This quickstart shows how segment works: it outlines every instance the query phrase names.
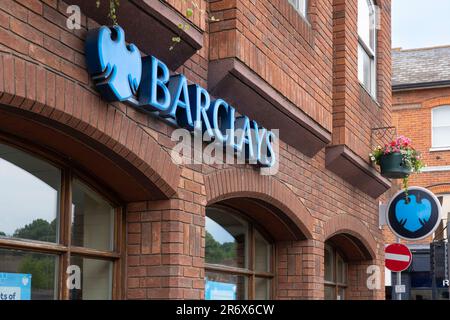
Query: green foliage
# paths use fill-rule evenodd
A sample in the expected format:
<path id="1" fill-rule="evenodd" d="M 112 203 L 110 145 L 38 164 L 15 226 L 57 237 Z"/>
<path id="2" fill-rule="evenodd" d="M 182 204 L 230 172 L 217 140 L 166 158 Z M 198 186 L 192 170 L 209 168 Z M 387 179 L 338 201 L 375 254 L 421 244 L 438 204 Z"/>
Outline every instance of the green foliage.
<path id="1" fill-rule="evenodd" d="M 36 219 L 30 224 L 25 225 L 25 227 L 18 229 L 14 232 L 13 237 L 41 241 L 54 242 L 56 239 L 56 219 L 50 223 L 45 220 L 41 219 Z"/>
<path id="2" fill-rule="evenodd" d="M 6 233 L 5 233 L 1 231 L 0 232 L 0 236 L 6 236 Z"/>
<path id="3" fill-rule="evenodd" d="M 24 258 L 19 268 L 19 273 L 30 274 L 32 275 L 32 288 L 41 289 L 53 289 L 54 285 L 54 281 L 55 269 L 54 259 L 50 257 L 41 256 L 37 255 L 29 255 Z"/>
<path id="4" fill-rule="evenodd" d="M 218 19 L 213 16 L 210 17 L 206 10 L 201 9 L 199 5 L 196 1 L 192 0 L 180 0 L 185 3 L 189 2 L 189 6 L 186 10 L 184 14 L 187 19 L 192 19 L 194 15 L 194 10 L 198 11 L 201 15 L 205 15 L 209 21 L 214 22 L 216 22 L 220 20 Z M 181 32 L 189 30 L 190 26 L 189 24 L 185 23 L 179 23 L 178 26 L 179 32 L 178 36 L 172 37 L 172 44 L 169 48 L 169 51 L 172 51 L 175 47 L 175 46 L 181 42 Z"/>
<path id="5" fill-rule="evenodd" d="M 236 251 L 236 243 L 232 242 L 228 242 L 221 244 L 213 238 L 213 236 L 206 230 L 205 248 L 205 252 L 206 260 L 210 263 L 221 263 L 226 260 L 235 260 L 237 256 Z"/>
<path id="6" fill-rule="evenodd" d="M 399 136 L 399 137 L 384 146 L 385 147 L 377 146 L 370 155 L 371 161 L 379 165 L 382 157 L 393 153 L 398 153 L 402 154 L 403 160 L 407 167 L 411 169 L 411 171 L 416 173 L 420 171 L 424 166 L 424 164 L 420 158 L 420 153 L 412 147 L 411 142 L 409 138 L 403 136 Z"/>
<path id="7" fill-rule="evenodd" d="M 54 258 L 38 254 L 27 254 L 23 260 L 19 268 L 19 273 L 32 274 L 32 287 L 38 289 L 52 289 L 54 286 L 55 267 Z M 56 218 L 50 223 L 43 219 L 36 219 L 31 223 L 26 225 L 22 228 L 17 229 L 14 233 L 13 236 L 18 238 L 42 241 L 49 241 L 53 242 L 56 240 L 57 228 Z"/>
<path id="8" fill-rule="evenodd" d="M 180 0 L 185 3 L 189 2 L 191 7 L 187 8 L 184 14 L 187 19 L 191 19 L 194 15 L 194 10 L 199 11 L 201 15 L 206 15 L 208 20 L 212 22 L 216 22 L 221 20 L 209 15 L 205 10 L 201 9 L 197 2 L 193 0 Z M 118 25 L 117 14 L 118 8 L 120 5 L 120 0 L 109 0 L 109 9 L 108 16 L 112 21 L 113 25 Z M 181 31 L 177 36 L 172 37 L 172 44 L 169 48 L 169 51 L 172 51 L 175 47 L 175 46 L 181 42 L 181 36 L 181 32 L 186 31 L 190 29 L 190 25 L 186 23 L 179 23 L 177 28 Z M 99 8 L 101 4 L 101 0 L 96 0 L 96 7 Z"/>
<path id="9" fill-rule="evenodd" d="M 386 156 L 393 153 L 401 153 L 404 165 L 408 168 L 414 173 L 419 173 L 421 169 L 426 166 L 421 159 L 420 153 L 412 147 L 410 139 L 404 136 L 399 136 L 394 140 L 384 146 L 385 147 L 377 146 L 369 155 L 371 161 L 378 165 L 380 165 L 382 157 Z M 402 179 L 402 184 L 405 194 L 407 200 L 408 198 L 408 186 L 409 176 Z"/>
<path id="10" fill-rule="evenodd" d="M 191 18 L 193 16 L 193 12 L 194 13 L 192 8 L 188 8 L 186 11 L 186 16 L 187 18 Z"/>
<path id="11" fill-rule="evenodd" d="M 112 21 L 113 25 L 117 25 L 118 24 L 117 17 L 117 10 L 120 5 L 120 0 L 109 0 L 109 9 L 108 16 Z M 96 0 L 96 4 L 97 8 L 99 8 L 101 3 L 101 0 Z"/>

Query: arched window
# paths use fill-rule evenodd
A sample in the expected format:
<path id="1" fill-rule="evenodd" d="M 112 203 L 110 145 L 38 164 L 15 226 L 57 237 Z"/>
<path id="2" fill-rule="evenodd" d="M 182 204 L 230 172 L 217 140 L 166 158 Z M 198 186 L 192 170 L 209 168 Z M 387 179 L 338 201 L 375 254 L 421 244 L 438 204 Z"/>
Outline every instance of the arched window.
<path id="1" fill-rule="evenodd" d="M 445 149 L 450 148 L 450 106 L 440 106 L 432 109 L 432 148 L 443 148 Z"/>
<path id="2" fill-rule="evenodd" d="M 211 300 L 260 299 L 270 299 L 272 295 L 273 263 L 273 246 L 254 226 L 254 225 L 239 214 L 227 208 L 217 207 L 207 208 L 206 217 L 206 232 L 205 255 L 206 268 L 205 291 L 205 298 Z"/>
<path id="3" fill-rule="evenodd" d="M 47 160 L 12 144 L 0 141 L 0 278 L 3 287 L 13 288 L 7 292 L 9 299 L 109 299 L 117 297 L 113 277 L 118 275 L 119 268 L 120 246 L 118 236 L 121 225 L 119 208 L 94 189 L 89 181 L 57 159 Z M 70 287 L 66 286 L 67 270 L 73 276 Z"/>
<path id="4" fill-rule="evenodd" d="M 325 300 L 344 300 L 346 296 L 347 280 L 347 272 L 348 266 L 343 257 L 332 245 L 326 244 L 325 247 L 325 254 L 324 258 L 325 262 Z"/>
<path id="5" fill-rule="evenodd" d="M 376 13 L 375 6 L 372 0 L 358 0 L 358 79 L 367 91 L 374 97 L 376 97 Z"/>

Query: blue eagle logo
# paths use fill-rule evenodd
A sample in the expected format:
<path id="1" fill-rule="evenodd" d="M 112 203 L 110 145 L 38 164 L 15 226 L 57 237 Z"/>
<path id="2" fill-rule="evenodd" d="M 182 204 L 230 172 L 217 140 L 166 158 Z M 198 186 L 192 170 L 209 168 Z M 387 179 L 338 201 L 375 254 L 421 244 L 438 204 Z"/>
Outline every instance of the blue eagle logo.
<path id="1" fill-rule="evenodd" d="M 415 232 L 422 228 L 430 219 L 432 211 L 432 207 L 430 201 L 427 199 L 422 199 L 420 203 L 418 203 L 415 195 L 409 195 L 409 202 L 407 203 L 405 199 L 402 200 L 397 203 L 395 209 L 395 216 L 398 222 L 407 230 L 411 232 Z"/>
<path id="2" fill-rule="evenodd" d="M 137 47 L 133 44 L 126 45 L 124 30 L 118 26 L 110 27 L 103 26 L 99 28 L 88 31 L 86 42 L 86 52 L 87 68 L 97 88 L 104 98 L 109 101 L 126 101 L 136 95 L 141 81 L 142 71 L 142 62 L 140 53 Z"/>

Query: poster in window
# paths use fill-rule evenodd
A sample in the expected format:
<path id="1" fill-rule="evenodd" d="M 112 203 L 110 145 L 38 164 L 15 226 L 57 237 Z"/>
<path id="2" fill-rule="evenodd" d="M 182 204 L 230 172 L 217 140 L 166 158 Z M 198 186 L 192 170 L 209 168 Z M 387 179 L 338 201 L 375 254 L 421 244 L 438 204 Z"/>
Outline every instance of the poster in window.
<path id="1" fill-rule="evenodd" d="M 205 300 L 236 300 L 236 288 L 237 290 L 236 284 L 226 283 L 222 282 L 210 281 L 207 280 L 205 286 Z"/>
<path id="2" fill-rule="evenodd" d="M 31 300 L 31 284 L 32 276 L 31 274 L 9 273 L 0 273 L 0 300 Z"/>

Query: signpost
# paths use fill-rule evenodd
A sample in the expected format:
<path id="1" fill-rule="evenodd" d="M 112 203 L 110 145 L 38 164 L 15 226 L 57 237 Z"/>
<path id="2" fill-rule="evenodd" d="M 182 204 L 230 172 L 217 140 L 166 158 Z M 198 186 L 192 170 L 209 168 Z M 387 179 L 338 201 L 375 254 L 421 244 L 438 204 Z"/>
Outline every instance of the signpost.
<path id="1" fill-rule="evenodd" d="M 408 247 L 404 245 L 399 243 L 395 243 L 390 245 L 385 248 L 385 264 L 388 269 L 394 272 L 397 272 L 397 284 L 395 287 L 395 291 L 399 300 L 401 300 L 401 294 L 406 292 L 405 286 L 401 284 L 401 272 L 407 269 L 410 265 L 412 261 L 412 254 Z M 396 240 L 399 241 L 399 239 Z"/>
<path id="2" fill-rule="evenodd" d="M 408 191 L 408 195 L 402 190 L 392 197 L 386 209 L 386 222 L 393 233 L 399 238 L 412 241 L 423 239 L 431 235 L 437 228 L 441 220 L 441 205 L 437 197 L 430 191 L 421 187 L 410 187 Z"/>
<path id="3" fill-rule="evenodd" d="M 441 221 L 441 204 L 437 197 L 429 190 L 421 187 L 410 187 L 407 194 L 402 190 L 392 197 L 384 211 L 385 217 L 385 221 L 391 230 L 397 237 L 397 243 L 389 245 L 385 249 L 385 259 L 386 267 L 390 270 L 397 273 L 397 284 L 395 287 L 395 291 L 399 300 L 401 300 L 401 294 L 405 292 L 405 286 L 401 285 L 401 272 L 407 269 L 411 263 L 412 259 L 412 255 L 410 251 L 406 246 L 399 243 L 401 239 L 412 241 L 423 239 L 431 235 L 436 229 Z M 384 222 L 380 217 L 380 225 Z"/>

